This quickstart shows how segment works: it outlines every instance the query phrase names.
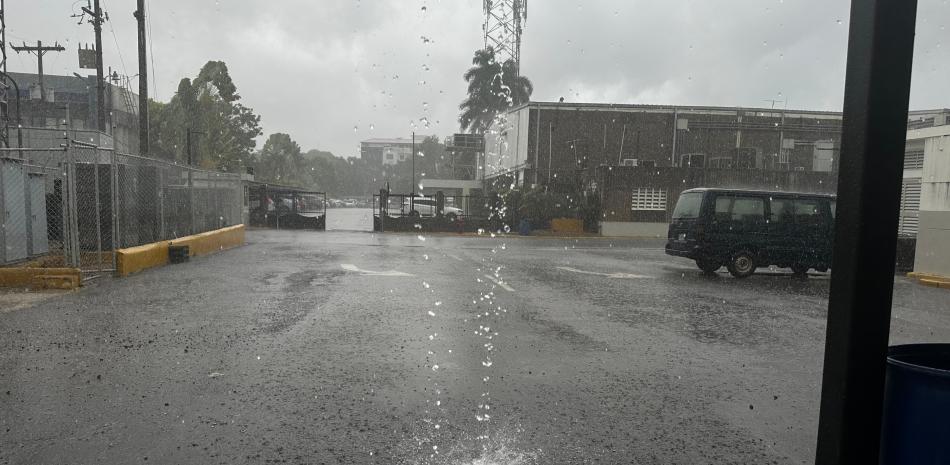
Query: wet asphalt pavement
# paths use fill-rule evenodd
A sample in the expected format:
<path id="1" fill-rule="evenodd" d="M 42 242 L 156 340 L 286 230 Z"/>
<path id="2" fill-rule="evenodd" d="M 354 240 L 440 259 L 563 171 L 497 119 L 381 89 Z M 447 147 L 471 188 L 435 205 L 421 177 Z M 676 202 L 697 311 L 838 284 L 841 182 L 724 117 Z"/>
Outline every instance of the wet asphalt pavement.
<path id="1" fill-rule="evenodd" d="M 813 460 L 828 278 L 818 274 L 805 281 L 768 269 L 747 280 L 705 276 L 688 261 L 667 257 L 657 240 L 563 239 L 251 230 L 245 247 L 120 279 L 99 279 L 83 289 L 0 314 L 0 464 L 15 463 L 409 463 L 463 464 L 582 463 L 809 463 Z M 897 278 L 893 342 L 950 340 L 950 294 Z"/>

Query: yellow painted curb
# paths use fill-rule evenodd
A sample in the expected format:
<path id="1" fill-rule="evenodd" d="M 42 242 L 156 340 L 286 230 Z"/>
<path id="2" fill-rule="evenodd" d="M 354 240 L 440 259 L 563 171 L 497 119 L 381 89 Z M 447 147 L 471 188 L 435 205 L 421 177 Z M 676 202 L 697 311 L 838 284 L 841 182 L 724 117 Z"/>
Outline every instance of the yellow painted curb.
<path id="1" fill-rule="evenodd" d="M 584 232 L 582 220 L 569 218 L 556 218 L 551 220 L 551 231 L 556 234 L 561 233 L 582 233 Z"/>
<path id="2" fill-rule="evenodd" d="M 916 272 L 907 273 L 908 278 L 916 279 L 920 284 L 931 287 L 950 289 L 950 277 L 943 276 L 930 273 Z"/>
<path id="3" fill-rule="evenodd" d="M 24 267 L 17 267 L 15 268 L 4 268 L 0 269 L 0 287 L 24 288 L 28 287 L 39 288 L 75 289 L 77 287 L 81 286 L 81 273 L 79 269 L 75 268 L 46 268 Z M 68 288 L 66 285 L 67 281 L 69 284 Z"/>
<path id="4" fill-rule="evenodd" d="M 70 290 L 78 288 L 80 285 L 80 276 L 71 274 L 67 275 L 35 275 L 31 284 L 31 289 L 36 290 L 54 289 L 65 290 Z"/>
<path id="5" fill-rule="evenodd" d="M 179 238 L 171 241 L 164 241 L 123 249 L 116 250 L 116 274 L 123 277 L 146 269 L 165 265 L 169 263 L 168 252 L 169 246 L 189 246 L 189 256 L 200 256 L 235 247 L 245 243 L 245 226 L 242 224 L 217 230 Z"/>
<path id="6" fill-rule="evenodd" d="M 170 245 L 175 246 L 187 245 L 189 248 L 189 256 L 192 257 L 204 255 L 235 247 L 244 244 L 245 240 L 245 226 L 242 224 L 217 230 L 176 239 L 169 242 Z"/>
<path id="7" fill-rule="evenodd" d="M 937 280 L 927 279 L 920 279 L 919 282 L 923 285 L 940 288 L 946 289 L 950 289 L 950 281 Z"/>
<path id="8" fill-rule="evenodd" d="M 150 268 L 164 265 L 168 263 L 168 242 L 157 242 L 139 246 L 116 250 L 116 274 L 123 277 Z"/>

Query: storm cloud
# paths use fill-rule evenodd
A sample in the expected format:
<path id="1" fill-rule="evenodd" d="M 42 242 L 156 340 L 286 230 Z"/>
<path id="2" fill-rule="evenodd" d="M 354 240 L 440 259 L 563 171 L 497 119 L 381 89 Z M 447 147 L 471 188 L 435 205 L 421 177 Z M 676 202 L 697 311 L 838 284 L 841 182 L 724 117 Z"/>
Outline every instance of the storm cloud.
<path id="1" fill-rule="evenodd" d="M 288 132 L 305 149 L 329 150 L 340 156 L 358 156 L 358 141 L 373 137 L 406 137 L 412 131 L 443 136 L 457 131 L 457 105 L 464 97 L 465 86 L 460 76 L 470 64 L 472 53 L 483 45 L 481 0 L 271 0 L 177 0 L 150 2 L 153 96 L 167 101 L 182 77 L 193 77 L 207 60 L 225 60 L 245 104 L 260 114 L 265 133 Z M 580 102 L 709 105 L 841 110 L 850 3 L 819 0 L 739 0 L 593 1 L 530 1 L 522 51 L 522 72 L 535 83 L 534 100 Z M 80 43 L 93 43 L 92 28 L 70 17 L 86 1 L 60 0 L 7 0 L 8 41 L 59 41 L 68 51 L 46 56 L 46 73 L 68 75 L 79 70 L 75 50 Z M 950 54 L 946 49 L 950 8 L 946 0 L 920 0 L 911 109 L 950 107 Z M 111 20 L 104 26 L 105 63 L 122 74 L 137 74 L 134 0 L 101 0 Z M 9 70 L 35 73 L 35 59 L 10 51 Z"/>

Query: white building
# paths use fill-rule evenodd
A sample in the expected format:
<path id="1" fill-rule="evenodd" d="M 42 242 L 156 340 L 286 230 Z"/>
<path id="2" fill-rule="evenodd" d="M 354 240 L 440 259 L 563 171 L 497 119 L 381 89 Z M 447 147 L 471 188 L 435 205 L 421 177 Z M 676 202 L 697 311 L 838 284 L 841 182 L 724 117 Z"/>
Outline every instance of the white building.
<path id="1" fill-rule="evenodd" d="M 412 149 L 414 141 L 417 148 L 428 138 L 433 136 L 420 135 L 416 135 L 414 140 L 411 138 L 377 138 L 361 141 L 361 159 L 370 161 L 375 164 L 382 165 L 394 165 L 409 160 L 412 154 Z"/>
<path id="2" fill-rule="evenodd" d="M 905 168 L 900 227 L 902 233 L 911 234 L 916 233 L 917 237 L 914 272 L 919 273 L 950 277 L 950 233 L 950 123 L 950 109 L 934 115 L 930 126 L 922 125 L 918 128 L 912 123 L 907 135 L 907 150 L 905 156 Z"/>

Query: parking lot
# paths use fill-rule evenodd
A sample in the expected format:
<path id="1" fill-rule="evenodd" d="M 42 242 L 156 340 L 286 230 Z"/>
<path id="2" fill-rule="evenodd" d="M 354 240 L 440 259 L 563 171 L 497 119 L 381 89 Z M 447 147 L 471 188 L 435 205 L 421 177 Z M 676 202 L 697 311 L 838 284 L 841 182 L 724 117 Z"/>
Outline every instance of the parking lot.
<path id="1" fill-rule="evenodd" d="M 747 280 L 702 274 L 691 261 L 666 257 L 658 240 L 576 239 L 254 230 L 245 247 L 120 279 L 100 279 L 80 291 L 27 302 L 0 314 L 0 463 L 463 463 L 671 463 L 808 463 L 813 460 L 829 276 L 817 273 L 806 280 L 794 279 L 784 270 L 763 270 Z M 900 276 L 896 280 L 892 342 L 946 341 L 950 336 L 950 300 L 945 290 L 922 287 Z M 359 209 L 347 220 L 360 225 Z M 345 222 L 329 229 L 355 229 Z"/>

